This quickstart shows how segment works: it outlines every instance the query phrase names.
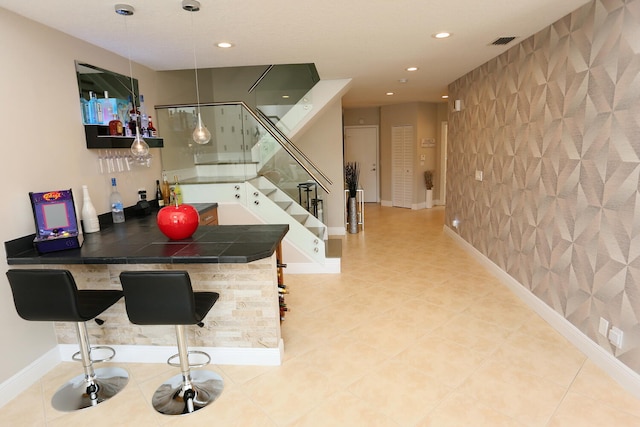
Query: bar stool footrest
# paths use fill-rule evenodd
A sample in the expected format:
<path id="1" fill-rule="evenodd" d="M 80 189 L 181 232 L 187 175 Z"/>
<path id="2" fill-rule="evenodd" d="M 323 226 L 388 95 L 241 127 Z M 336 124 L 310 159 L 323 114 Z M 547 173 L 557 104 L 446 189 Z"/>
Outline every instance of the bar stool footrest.
<path id="1" fill-rule="evenodd" d="M 192 351 L 187 351 L 187 355 L 198 354 L 206 357 L 206 362 L 197 364 L 193 364 L 189 363 L 189 368 L 200 368 L 206 366 L 211 362 L 211 358 L 209 354 L 205 352 L 201 351 L 194 350 Z M 174 367 L 181 367 L 180 363 L 173 362 L 174 359 L 179 358 L 179 353 L 172 355 L 167 361 L 167 364 Z"/>
<path id="2" fill-rule="evenodd" d="M 107 350 L 111 352 L 111 355 L 101 359 L 93 359 L 89 360 L 93 363 L 101 363 L 111 361 L 115 357 L 116 351 L 112 347 L 106 346 L 92 346 L 89 350 L 89 357 L 91 358 L 91 351 L 98 350 Z M 77 361 L 82 361 L 81 352 L 79 351 L 72 355 L 72 360 Z"/>

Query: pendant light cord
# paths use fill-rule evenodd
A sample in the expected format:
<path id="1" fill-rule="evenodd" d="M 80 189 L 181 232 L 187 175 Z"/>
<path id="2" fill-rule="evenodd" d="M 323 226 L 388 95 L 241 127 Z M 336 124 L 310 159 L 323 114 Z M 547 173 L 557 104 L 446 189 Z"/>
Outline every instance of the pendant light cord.
<path id="1" fill-rule="evenodd" d="M 196 38 L 194 24 L 193 16 L 194 15 L 190 14 L 191 25 L 192 31 L 192 42 L 193 52 L 194 66 L 195 78 L 196 90 L 197 100 L 198 116 L 199 124 L 201 127 L 201 120 L 200 103 L 199 92 L 198 69 L 197 65 L 196 46 Z"/>

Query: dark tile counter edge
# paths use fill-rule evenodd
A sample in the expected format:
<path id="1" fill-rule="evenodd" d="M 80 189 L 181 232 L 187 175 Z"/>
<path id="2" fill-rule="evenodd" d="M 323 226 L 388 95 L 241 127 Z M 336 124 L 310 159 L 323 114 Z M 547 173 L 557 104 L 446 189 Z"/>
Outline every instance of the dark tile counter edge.
<path id="1" fill-rule="evenodd" d="M 230 248 L 230 254 L 217 256 L 207 255 L 184 255 L 177 254 L 173 256 L 140 256 L 130 255 L 116 256 L 82 255 L 81 249 L 73 249 L 45 254 L 38 254 L 35 250 L 33 244 L 34 234 L 29 235 L 4 242 L 8 265 L 95 264 L 196 264 L 247 263 L 270 257 L 275 252 L 278 245 L 289 230 L 289 226 L 285 224 L 270 225 L 257 223 L 256 228 L 268 226 L 270 237 L 266 242 L 262 238 L 258 243 L 261 247 L 241 253 L 237 247 Z M 204 203 L 197 207 L 199 211 L 204 207 L 209 208 L 218 204 L 212 203 Z M 127 218 L 127 222 L 131 224 L 142 220 L 135 218 Z M 229 227 L 233 231 L 233 226 L 212 226 L 223 228 Z M 195 241 L 183 241 L 187 246 Z M 198 228 L 206 231 L 208 226 L 202 226 Z M 245 231 L 244 235 L 251 235 L 250 231 Z M 182 242 L 167 242 L 164 244 L 173 244 Z M 248 226 L 239 226 L 243 228 Z"/>

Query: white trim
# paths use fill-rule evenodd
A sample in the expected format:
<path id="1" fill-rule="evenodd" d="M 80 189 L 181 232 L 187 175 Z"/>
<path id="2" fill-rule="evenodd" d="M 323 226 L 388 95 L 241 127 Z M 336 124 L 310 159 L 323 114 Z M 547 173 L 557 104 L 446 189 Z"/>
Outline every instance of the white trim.
<path id="1" fill-rule="evenodd" d="M 58 348 L 54 347 L 46 353 L 27 366 L 5 381 L 0 384 L 0 408 L 33 385 L 52 369 L 59 364 L 61 360 Z"/>
<path id="2" fill-rule="evenodd" d="M 211 363 L 215 365 L 242 365 L 275 366 L 281 365 L 284 354 L 284 344 L 282 338 L 278 348 L 235 348 L 213 347 L 189 347 L 189 350 L 195 350 L 207 352 L 211 358 Z M 109 345 L 117 352 L 112 362 L 131 363 L 166 363 L 167 359 L 177 353 L 177 346 L 122 345 Z M 59 357 L 61 361 L 72 361 L 71 356 L 79 350 L 77 344 L 58 344 Z"/>
<path id="3" fill-rule="evenodd" d="M 322 265 L 318 263 L 293 263 L 287 262 L 286 273 L 293 274 L 332 274 L 341 272 L 341 258 L 325 258 L 325 263 Z"/>
<path id="4" fill-rule="evenodd" d="M 615 380 L 624 388 L 640 399 L 640 375 L 621 362 L 592 340 L 575 326 L 528 290 L 521 284 L 494 263 L 449 227 L 444 225 L 444 232 L 451 237 L 464 249 L 483 265 L 526 304 L 546 321 L 558 332 L 562 335 Z"/>

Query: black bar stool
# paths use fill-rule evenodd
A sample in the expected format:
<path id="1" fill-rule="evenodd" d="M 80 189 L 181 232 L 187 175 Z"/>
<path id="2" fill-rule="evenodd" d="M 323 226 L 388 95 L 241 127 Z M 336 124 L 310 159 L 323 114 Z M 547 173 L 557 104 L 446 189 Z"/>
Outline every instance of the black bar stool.
<path id="1" fill-rule="evenodd" d="M 78 290 L 74 278 L 68 270 L 48 269 L 13 269 L 6 272 L 12 290 L 15 306 L 20 318 L 31 321 L 42 321 L 75 322 L 80 351 L 73 355 L 73 359 L 83 362 L 84 374 L 76 376 L 58 389 L 52 399 L 52 406 L 59 411 L 72 411 L 94 406 L 112 397 L 122 390 L 128 382 L 129 376 L 125 369 L 114 367 L 94 369 L 92 364 L 111 360 L 115 355 L 115 349 L 105 346 L 90 346 L 85 322 L 95 318 L 103 312 L 114 304 L 123 296 L 123 292 L 118 290 Z M 91 350 L 107 350 L 112 353 L 104 359 L 91 359 Z"/>
<path id="2" fill-rule="evenodd" d="M 223 379 L 213 371 L 190 369 L 206 366 L 211 360 L 209 354 L 199 351 L 188 351 L 185 325 L 196 325 L 203 326 L 202 321 L 218 299 L 220 294 L 213 292 L 193 292 L 189 275 L 186 271 L 164 270 L 166 271 L 125 271 L 120 274 L 120 279 L 125 295 L 125 304 L 128 316 L 132 323 L 142 325 L 175 325 L 179 353 L 169 358 L 167 364 L 181 367 L 181 373 L 165 381 L 155 392 L 151 403 L 158 412 L 169 415 L 177 415 L 195 412 L 212 402 L 223 392 Z M 190 364 L 189 354 L 199 354 L 206 357 L 206 362 L 198 364 Z M 179 364 L 173 361 L 178 356 Z"/>

